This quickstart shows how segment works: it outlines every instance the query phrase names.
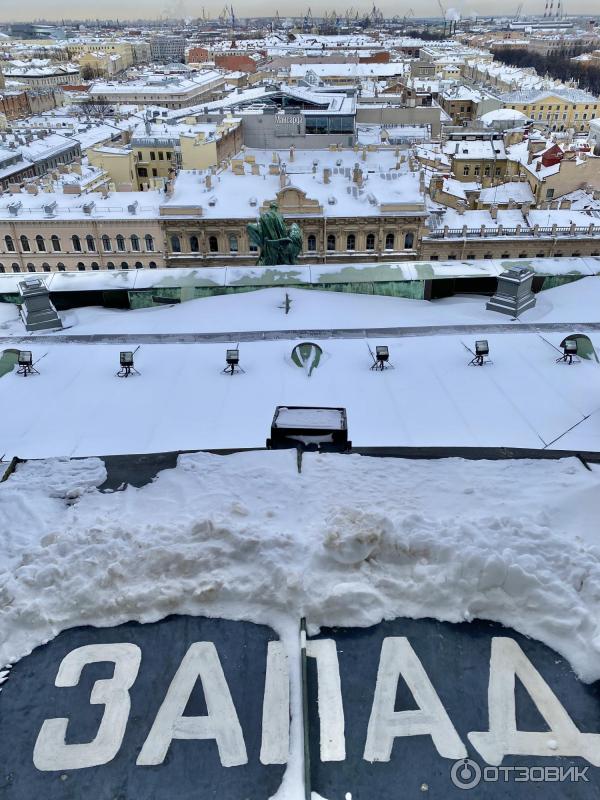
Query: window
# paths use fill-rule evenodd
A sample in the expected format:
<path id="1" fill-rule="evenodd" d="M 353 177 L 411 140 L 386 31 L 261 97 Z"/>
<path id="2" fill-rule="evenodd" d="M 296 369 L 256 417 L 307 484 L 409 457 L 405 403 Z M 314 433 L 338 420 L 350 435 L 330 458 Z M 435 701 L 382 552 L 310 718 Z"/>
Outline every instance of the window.
<path id="1" fill-rule="evenodd" d="M 143 161 L 144 160 L 143 155 L 144 154 L 140 151 L 138 151 L 138 159 L 139 161 Z"/>
<path id="2" fill-rule="evenodd" d="M 157 267 L 157 266 L 156 262 L 152 261 L 149 262 L 149 267 L 152 269 L 156 269 Z"/>
<path id="3" fill-rule="evenodd" d="M 60 252 L 61 248 L 60 240 L 58 236 L 57 235 L 53 235 L 52 234 L 51 239 L 52 248 L 54 252 Z"/>
<path id="4" fill-rule="evenodd" d="M 81 271 L 85 271 L 85 264 L 82 262 L 78 262 L 77 267 L 78 270 Z"/>
<path id="5" fill-rule="evenodd" d="M 26 252 L 30 252 L 30 245 L 27 236 L 21 234 L 20 239 L 21 247 L 22 251 Z"/>
<path id="6" fill-rule="evenodd" d="M 127 262 L 121 262 L 121 269 L 125 270 L 129 269 L 129 266 Z"/>
<path id="7" fill-rule="evenodd" d="M 147 252 L 153 252 L 154 250 L 154 243 L 152 235 L 146 233 L 145 238 L 145 247 Z"/>
<path id="8" fill-rule="evenodd" d="M 138 177 L 142 178 L 146 178 L 148 176 L 148 172 L 146 167 L 138 167 Z"/>
<path id="9" fill-rule="evenodd" d="M 159 151 L 158 154 L 159 161 L 160 160 L 164 160 L 164 155 L 163 151 Z"/>
<path id="10" fill-rule="evenodd" d="M 405 234 L 404 241 L 404 249 L 413 249 L 414 245 L 414 232 L 410 231 Z"/>
<path id="11" fill-rule="evenodd" d="M 230 252 L 234 252 L 232 253 L 238 252 L 238 240 L 237 235 L 233 234 L 229 234 L 229 248 Z"/>
<path id="12" fill-rule="evenodd" d="M 373 233 L 369 233 L 366 237 L 366 250 L 374 250 L 375 248 L 375 236 Z"/>
<path id="13" fill-rule="evenodd" d="M 73 235 L 72 238 L 72 242 L 73 250 L 76 252 L 81 252 L 82 248 L 80 239 L 78 235 Z"/>
<path id="14" fill-rule="evenodd" d="M 103 235 L 101 240 L 103 249 L 106 252 L 111 252 L 112 247 L 110 238 L 107 234 Z"/>
<path id="15" fill-rule="evenodd" d="M 496 167 L 495 172 L 495 176 L 497 177 L 501 175 L 501 169 L 500 167 Z"/>
<path id="16" fill-rule="evenodd" d="M 492 259 L 493 257 L 491 253 L 487 253 L 484 255 L 484 259 Z"/>
<path id="17" fill-rule="evenodd" d="M 395 237 L 393 233 L 389 233 L 386 235 L 385 244 L 385 249 L 388 250 L 393 250 L 395 245 Z"/>
<path id="18" fill-rule="evenodd" d="M 491 172 L 491 169 L 489 165 L 486 165 L 484 169 L 484 176 L 489 177 Z"/>
<path id="19" fill-rule="evenodd" d="M 312 234 L 307 237 L 307 250 L 310 252 L 315 252 L 317 248 L 316 245 L 316 236 Z"/>
<path id="20" fill-rule="evenodd" d="M 156 161 L 156 155 L 154 151 L 150 151 L 150 159 L 154 161 L 155 159 Z"/>
<path id="21" fill-rule="evenodd" d="M 334 234 L 329 234 L 327 237 L 327 250 L 330 251 L 335 251 L 336 247 L 336 238 Z"/>
<path id="22" fill-rule="evenodd" d="M 66 269 L 65 265 L 61 262 L 60 261 L 57 265 L 58 272 L 59 271 L 66 271 Z"/>
<path id="23" fill-rule="evenodd" d="M 474 174 L 475 176 L 479 176 L 480 174 L 480 166 L 478 165 L 477 164 L 474 168 Z"/>
<path id="24" fill-rule="evenodd" d="M 198 236 L 192 235 L 189 240 L 190 244 L 190 251 L 192 252 L 196 252 L 196 253 L 200 251 L 199 242 Z"/>
<path id="25" fill-rule="evenodd" d="M 527 254 L 523 252 L 521 252 L 520 254 L 519 252 L 518 258 L 527 258 Z"/>
<path id="26" fill-rule="evenodd" d="M 548 188 L 546 191 L 546 199 L 552 199 L 554 196 L 554 188 Z"/>
<path id="27" fill-rule="evenodd" d="M 21 271 L 20 268 L 19 264 L 15 263 L 12 264 L 12 269 L 14 273 L 18 273 Z"/>
<path id="28" fill-rule="evenodd" d="M 36 246 L 38 251 L 40 252 L 44 252 L 46 251 L 46 247 L 45 242 L 43 236 L 42 236 L 38 234 L 36 237 Z"/>
<path id="29" fill-rule="evenodd" d="M 470 173 L 470 169 L 469 165 L 465 165 L 463 169 L 463 174 L 464 176 L 468 176 Z"/>
<path id="30" fill-rule="evenodd" d="M 125 251 L 125 238 L 121 235 L 120 234 L 116 236 L 116 240 L 117 250 L 123 252 Z"/>
<path id="31" fill-rule="evenodd" d="M 5 238 L 5 242 L 6 250 L 9 252 L 15 252 L 15 247 L 14 242 L 11 236 L 6 234 Z"/>
<path id="32" fill-rule="evenodd" d="M 139 237 L 135 234 L 132 234 L 130 238 L 131 244 L 131 249 L 136 252 L 140 252 L 140 241 Z"/>
<path id="33" fill-rule="evenodd" d="M 92 235 L 88 234 L 87 236 L 86 234 L 86 246 L 88 251 L 91 252 L 95 252 L 96 248 L 95 241 Z"/>
<path id="34" fill-rule="evenodd" d="M 4 273 L 5 271 L 5 269 L 4 264 L 1 264 L 0 262 L 0 273 Z"/>
<path id="35" fill-rule="evenodd" d="M 217 237 L 213 235 L 209 237 L 209 251 L 212 252 L 218 252 L 219 250 L 219 246 Z"/>
<path id="36" fill-rule="evenodd" d="M 166 158 L 167 160 L 171 160 L 172 158 L 172 154 L 170 151 L 166 153 Z"/>
<path id="37" fill-rule="evenodd" d="M 51 270 L 50 265 L 46 262 L 45 261 L 42 265 L 42 267 L 43 271 L 48 272 L 52 271 Z"/>
<path id="38" fill-rule="evenodd" d="M 28 263 L 27 266 L 27 268 L 29 272 L 35 272 L 35 267 L 33 263 Z"/>
<path id="39" fill-rule="evenodd" d="M 476 257 L 474 253 L 470 253 L 468 254 L 467 255 L 467 259 L 470 260 L 475 260 Z"/>
<path id="40" fill-rule="evenodd" d="M 175 235 L 171 236 L 171 248 L 172 252 L 181 252 L 181 242 L 179 236 Z"/>
<path id="41" fill-rule="evenodd" d="M 95 271 L 98 271 L 99 269 L 99 264 L 96 262 L 92 262 L 91 265 L 91 269 Z"/>
<path id="42" fill-rule="evenodd" d="M 114 270 L 115 268 L 114 262 L 110 261 L 108 262 L 107 263 L 107 269 L 110 270 Z"/>
<path id="43" fill-rule="evenodd" d="M 135 262 L 135 267 L 136 269 L 140 269 L 143 268 L 143 264 L 142 263 L 138 261 L 139 262 Z"/>
<path id="44" fill-rule="evenodd" d="M 435 261 L 439 260 L 439 256 L 437 255 L 431 255 L 430 258 L 430 260 Z"/>
<path id="45" fill-rule="evenodd" d="M 356 248 L 356 239 L 355 234 L 349 234 L 347 237 L 346 249 L 349 251 L 354 251 Z"/>
<path id="46" fill-rule="evenodd" d="M 501 257 L 502 259 L 506 259 L 510 258 L 510 255 L 507 253 L 502 253 Z"/>
<path id="47" fill-rule="evenodd" d="M 153 168 L 152 171 L 152 175 L 153 177 L 157 177 L 158 176 L 158 172 L 157 169 Z"/>

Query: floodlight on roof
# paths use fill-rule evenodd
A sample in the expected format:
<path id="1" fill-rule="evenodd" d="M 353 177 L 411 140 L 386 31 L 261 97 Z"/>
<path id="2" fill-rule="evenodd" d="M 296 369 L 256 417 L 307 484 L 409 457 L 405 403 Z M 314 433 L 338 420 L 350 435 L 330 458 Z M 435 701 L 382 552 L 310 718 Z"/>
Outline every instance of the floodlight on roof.
<path id="1" fill-rule="evenodd" d="M 121 351 L 119 357 L 120 368 L 116 374 L 119 377 L 128 377 L 134 374 L 139 375 L 140 373 L 134 368 L 134 356 L 136 351 Z"/>
<path id="2" fill-rule="evenodd" d="M 235 374 L 236 372 L 243 373 L 244 371 L 239 365 L 239 346 L 234 348 L 228 349 L 226 351 L 226 366 L 224 370 L 222 370 L 223 373 L 227 373 L 231 375 Z"/>
<path id="3" fill-rule="evenodd" d="M 564 363 L 573 364 L 574 360 L 577 356 L 578 346 L 577 339 L 573 338 L 566 338 L 561 344 L 563 351 L 563 355 L 556 360 L 557 363 Z"/>
<path id="4" fill-rule="evenodd" d="M 487 357 L 489 354 L 489 345 L 487 340 L 476 340 L 474 356 L 468 365 L 482 366 L 486 363 L 492 363 Z M 474 352 L 468 348 L 471 353 Z"/>
<path id="5" fill-rule="evenodd" d="M 389 348 L 384 345 L 378 345 L 375 349 L 375 355 L 370 351 L 373 358 L 373 363 L 370 370 L 375 370 L 382 371 L 393 366 L 389 361 Z"/>
<path id="6" fill-rule="evenodd" d="M 39 374 L 33 363 L 32 355 L 31 351 L 22 350 L 18 352 L 17 360 L 18 366 L 17 374 L 27 377 L 28 375 Z"/>
<path id="7" fill-rule="evenodd" d="M 228 349 L 226 352 L 226 363 L 231 366 L 237 365 L 239 362 L 239 349 Z"/>
<path id="8" fill-rule="evenodd" d="M 18 362 L 19 366 L 32 366 L 32 351 L 19 351 L 18 358 Z"/>

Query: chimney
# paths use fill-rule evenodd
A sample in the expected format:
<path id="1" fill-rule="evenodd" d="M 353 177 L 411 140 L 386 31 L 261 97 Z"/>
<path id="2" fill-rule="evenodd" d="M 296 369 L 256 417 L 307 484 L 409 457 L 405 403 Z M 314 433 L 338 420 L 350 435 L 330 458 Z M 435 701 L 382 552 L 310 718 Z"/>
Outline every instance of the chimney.
<path id="1" fill-rule="evenodd" d="M 289 149 L 289 156 L 290 162 L 293 162 L 294 161 L 295 153 L 295 149 L 294 145 L 291 145 Z"/>
<path id="2" fill-rule="evenodd" d="M 492 218 L 492 219 L 496 220 L 498 215 L 498 207 L 496 204 L 492 204 L 490 208 L 490 214 Z"/>
<path id="3" fill-rule="evenodd" d="M 283 189 L 287 184 L 287 175 L 284 169 L 283 168 L 280 172 L 279 179 L 280 188 Z"/>
<path id="4" fill-rule="evenodd" d="M 207 190 L 211 190 L 212 186 L 211 174 L 207 174 L 205 177 L 205 186 Z"/>
<path id="5" fill-rule="evenodd" d="M 329 184 L 330 182 L 331 170 L 330 168 L 324 168 L 323 171 L 323 180 L 324 184 Z"/>
<path id="6" fill-rule="evenodd" d="M 360 168 L 358 163 L 356 163 L 353 170 L 352 174 L 352 178 L 353 182 L 359 186 L 362 186 L 363 180 L 363 174 Z"/>

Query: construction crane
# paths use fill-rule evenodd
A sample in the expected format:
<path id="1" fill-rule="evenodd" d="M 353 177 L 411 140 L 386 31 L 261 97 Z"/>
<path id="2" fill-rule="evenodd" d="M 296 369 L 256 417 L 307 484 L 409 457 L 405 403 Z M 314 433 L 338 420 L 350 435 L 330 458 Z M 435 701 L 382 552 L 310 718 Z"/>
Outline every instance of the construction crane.
<path id="1" fill-rule="evenodd" d="M 444 28 L 443 35 L 445 39 L 446 33 L 446 10 L 441 1 L 442 0 L 437 0 L 437 2 L 441 12 L 443 21 L 444 23 Z"/>
<path id="2" fill-rule="evenodd" d="M 303 23 L 302 27 L 305 32 L 310 32 L 314 26 L 314 22 L 312 12 L 310 6 L 307 12 L 303 19 Z"/>

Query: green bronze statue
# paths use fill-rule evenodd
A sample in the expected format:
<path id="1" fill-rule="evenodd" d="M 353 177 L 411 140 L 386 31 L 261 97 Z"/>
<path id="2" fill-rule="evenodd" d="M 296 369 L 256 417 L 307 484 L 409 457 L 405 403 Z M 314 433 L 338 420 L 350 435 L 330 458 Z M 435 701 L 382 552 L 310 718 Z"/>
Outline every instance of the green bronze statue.
<path id="1" fill-rule="evenodd" d="M 277 209 L 277 205 L 272 203 L 269 211 L 261 215 L 257 223 L 249 223 L 247 228 L 250 241 L 259 248 L 259 258 L 256 265 L 267 266 L 289 264 L 296 264 L 296 259 L 302 248 L 302 234 L 299 226 L 295 223 L 288 228 L 283 218 Z"/>

